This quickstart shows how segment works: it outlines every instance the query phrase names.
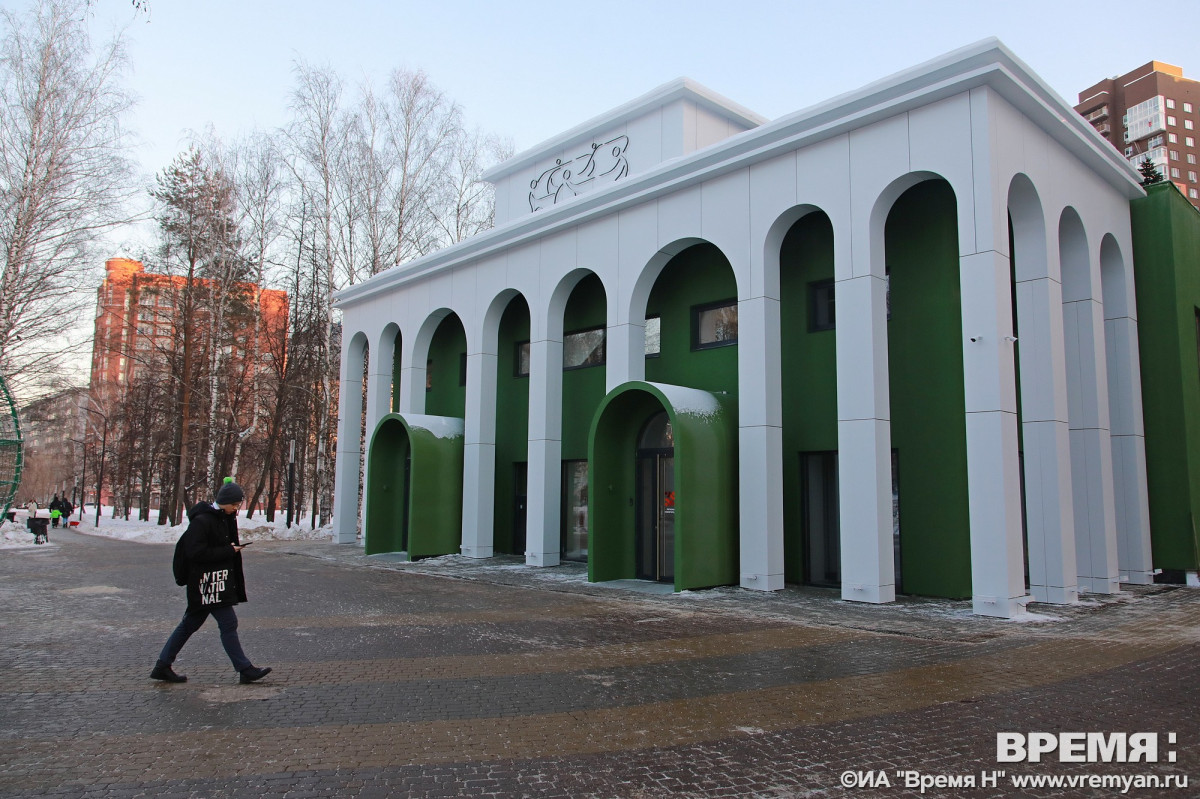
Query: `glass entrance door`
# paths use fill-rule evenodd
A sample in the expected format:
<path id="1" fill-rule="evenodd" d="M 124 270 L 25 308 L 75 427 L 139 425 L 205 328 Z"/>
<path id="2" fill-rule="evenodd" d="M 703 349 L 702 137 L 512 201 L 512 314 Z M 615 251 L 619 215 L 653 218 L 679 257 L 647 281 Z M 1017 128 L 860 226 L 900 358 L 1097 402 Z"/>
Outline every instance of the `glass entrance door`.
<path id="1" fill-rule="evenodd" d="M 666 412 L 662 412 L 649 420 L 642 432 L 636 457 L 638 493 L 636 527 L 637 549 L 637 578 L 641 579 L 674 583 L 675 508 L 674 463 L 673 436 Z"/>

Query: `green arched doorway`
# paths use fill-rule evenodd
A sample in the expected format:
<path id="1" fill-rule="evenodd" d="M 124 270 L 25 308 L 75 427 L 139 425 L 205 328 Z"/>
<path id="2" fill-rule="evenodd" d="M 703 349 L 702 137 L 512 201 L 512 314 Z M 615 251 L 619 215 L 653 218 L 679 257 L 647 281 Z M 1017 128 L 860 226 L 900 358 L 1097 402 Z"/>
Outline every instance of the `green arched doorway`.
<path id="1" fill-rule="evenodd" d="M 737 501 L 737 421 L 735 401 L 726 396 L 673 385 L 634 381 L 614 388 L 603 400 L 593 420 L 589 440 L 589 580 L 594 582 L 640 578 L 672 582 L 677 591 L 736 583 L 738 570 Z"/>
<path id="2" fill-rule="evenodd" d="M 463 419 L 450 417 L 390 413 L 381 418 L 372 437 L 369 455 L 364 541 L 366 554 L 405 552 L 412 558 L 458 553 L 461 542 L 462 513 Z"/>

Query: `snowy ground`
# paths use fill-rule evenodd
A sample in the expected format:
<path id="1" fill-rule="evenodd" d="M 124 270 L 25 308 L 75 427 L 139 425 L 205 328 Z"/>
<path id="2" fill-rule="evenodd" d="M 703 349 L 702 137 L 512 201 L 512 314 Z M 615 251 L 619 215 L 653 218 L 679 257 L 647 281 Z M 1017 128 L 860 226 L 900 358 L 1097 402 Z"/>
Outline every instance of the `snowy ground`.
<path id="1" fill-rule="evenodd" d="M 151 513 L 151 521 L 140 521 L 136 519 L 112 518 L 112 507 L 104 507 L 97 528 L 94 508 L 89 508 L 80 522 L 78 510 L 72 516 L 72 520 L 79 525 L 70 529 L 74 532 L 149 543 L 174 543 L 186 528 L 186 524 L 174 526 L 156 524 L 157 511 Z M 332 530 L 327 527 L 313 530 L 307 518 L 294 523 L 290 530 L 285 526 L 285 514 L 276 513 L 275 522 L 268 522 L 262 512 L 256 512 L 252 519 L 247 519 L 244 513 L 239 513 L 239 532 L 242 540 L 283 539 L 328 539 Z M 48 545 L 35 545 L 31 533 L 26 526 L 27 511 L 17 508 L 15 522 L 4 521 L 0 528 L 0 548 L 31 548 L 37 546 L 55 546 L 55 529 L 50 527 Z"/>

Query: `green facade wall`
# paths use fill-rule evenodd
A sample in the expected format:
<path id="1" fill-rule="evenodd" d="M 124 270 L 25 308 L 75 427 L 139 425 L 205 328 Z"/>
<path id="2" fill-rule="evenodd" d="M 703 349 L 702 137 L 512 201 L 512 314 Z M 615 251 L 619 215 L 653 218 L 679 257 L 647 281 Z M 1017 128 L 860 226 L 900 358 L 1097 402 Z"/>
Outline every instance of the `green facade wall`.
<path id="1" fill-rule="evenodd" d="M 1200 569 L 1200 448 L 1200 363 L 1198 359 L 1200 324 L 1200 213 L 1169 183 L 1148 187 L 1147 197 L 1132 200 L 1131 207 L 1137 309 L 1153 563 L 1155 568 L 1178 570 Z"/>
<path id="2" fill-rule="evenodd" d="M 699 391 L 685 391 L 685 402 L 681 402 L 678 387 L 635 381 L 614 388 L 604 399 L 590 431 L 589 514 L 589 582 L 634 578 L 636 574 L 635 463 L 637 437 L 645 421 L 665 408 L 671 422 L 675 444 L 675 506 L 674 585 L 676 591 L 736 583 L 738 571 L 737 438 L 736 400 L 726 395 L 703 394 L 704 403 L 695 401 Z"/>
<path id="3" fill-rule="evenodd" d="M 516 376 L 516 349 L 519 342 L 528 342 L 530 337 L 530 319 L 528 306 L 523 297 L 515 297 L 509 304 L 501 318 L 498 335 L 496 427 L 496 450 L 493 546 L 496 552 L 522 555 L 524 550 L 515 543 L 514 532 L 515 506 L 514 482 L 516 463 L 527 463 L 529 376 Z"/>
<path id="4" fill-rule="evenodd" d="M 785 237 L 780 250 L 781 353 L 782 379 L 784 539 L 785 581 L 804 582 L 804 555 L 800 452 L 837 451 L 836 329 L 810 331 L 810 283 L 834 278 L 833 229 L 828 217 L 822 213 L 810 213 L 794 224 Z"/>
<path id="5" fill-rule="evenodd" d="M 736 396 L 738 387 L 737 345 L 692 350 L 692 307 L 737 298 L 736 281 L 728 261 L 714 245 L 698 244 L 685 250 L 674 257 L 661 272 L 647 301 L 646 317 L 657 315 L 661 317 L 661 350 L 659 356 L 646 358 L 645 374 L 648 381 L 684 386 Z"/>
<path id="6" fill-rule="evenodd" d="M 946 181 L 925 181 L 904 193 L 893 206 L 885 227 L 886 262 L 890 272 L 890 316 L 888 332 L 892 444 L 898 455 L 899 508 L 902 563 L 901 590 L 906 593 L 956 598 L 971 596 L 971 577 L 964 382 L 956 198 Z"/>
<path id="7" fill-rule="evenodd" d="M 562 460 L 586 459 L 588 455 L 588 434 L 593 416 L 605 394 L 605 366 L 594 366 L 585 368 L 564 370 L 562 382 Z M 603 284 L 596 275 L 588 275 L 577 284 L 569 297 L 564 315 L 563 334 L 578 330 L 607 326 L 607 304 Z"/>
<path id="8" fill-rule="evenodd" d="M 465 332 L 458 316 L 452 313 L 443 319 L 436 330 L 430 345 L 428 358 L 430 362 L 428 377 L 432 385 L 427 392 L 425 412 L 432 415 L 463 418 L 465 414 L 465 387 L 461 372 L 461 364 L 467 350 Z"/>

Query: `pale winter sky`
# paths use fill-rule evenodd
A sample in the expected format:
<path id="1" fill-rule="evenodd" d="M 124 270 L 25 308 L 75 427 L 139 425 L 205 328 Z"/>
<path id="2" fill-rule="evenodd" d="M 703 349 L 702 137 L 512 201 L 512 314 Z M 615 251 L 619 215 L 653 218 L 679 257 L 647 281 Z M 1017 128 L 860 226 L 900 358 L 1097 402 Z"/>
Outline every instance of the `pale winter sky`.
<path id="1" fill-rule="evenodd" d="M 128 0 L 92 0 L 91 33 L 101 39 L 116 26 L 127 25 L 131 72 L 127 82 L 142 99 L 129 127 L 142 139 L 137 153 L 147 181 L 187 144 L 187 131 L 202 131 L 210 124 L 227 140 L 255 127 L 270 129 L 285 123 L 295 60 L 332 65 L 350 83 L 369 80 L 380 84 L 392 68 L 420 69 L 463 108 L 469 124 L 510 139 L 519 152 L 679 76 L 686 76 L 771 119 L 783 116 L 989 36 L 996 36 L 1072 104 L 1082 88 L 1155 59 L 1182 66 L 1187 76 L 1200 79 L 1200 0 L 1174 0 L 1140 5 L 1110 0 L 821 0 L 639 0 L 510 2 L 405 0 L 150 0 L 150 15 L 135 15 Z M 30 0 L 0 0 L 0 5 L 25 8 Z"/>

